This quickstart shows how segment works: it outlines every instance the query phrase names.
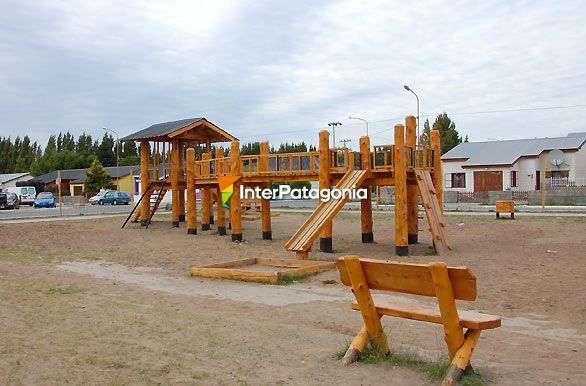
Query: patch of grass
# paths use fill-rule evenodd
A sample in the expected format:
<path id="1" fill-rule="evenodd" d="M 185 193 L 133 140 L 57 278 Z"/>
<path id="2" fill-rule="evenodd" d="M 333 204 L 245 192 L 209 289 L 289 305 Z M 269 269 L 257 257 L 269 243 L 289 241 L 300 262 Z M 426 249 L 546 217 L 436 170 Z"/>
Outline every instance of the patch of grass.
<path id="1" fill-rule="evenodd" d="M 438 254 L 435 248 L 431 247 L 433 248 L 430 248 L 424 252 L 424 256 L 437 256 Z"/>
<path id="2" fill-rule="evenodd" d="M 207 378 L 211 375 L 207 372 L 203 371 L 197 371 L 193 373 L 192 372 L 191 378 L 200 380 L 203 379 Z"/>
<path id="3" fill-rule="evenodd" d="M 76 294 L 81 293 L 85 291 L 83 288 L 72 285 L 63 285 L 59 286 L 53 286 L 49 287 L 46 291 L 47 294 L 54 295 L 65 295 Z"/>
<path id="4" fill-rule="evenodd" d="M 388 356 L 381 350 L 368 345 L 359 357 L 358 362 L 369 364 L 374 364 L 389 361 L 392 365 L 406 367 L 421 372 L 431 381 L 436 381 L 441 380 L 450 364 L 450 360 L 445 357 L 433 362 L 428 362 L 412 354 L 393 352 Z M 481 386 L 486 383 L 478 371 L 474 372 L 469 367 L 465 372 L 460 383 L 464 386 Z M 339 361 L 343 358 L 349 346 L 336 352 L 336 357 Z"/>
<path id="5" fill-rule="evenodd" d="M 300 275 L 284 275 L 280 276 L 276 284 L 279 285 L 287 285 L 291 284 L 295 282 L 302 281 L 306 279 L 311 276 L 313 275 L 309 274 L 302 274 Z"/>

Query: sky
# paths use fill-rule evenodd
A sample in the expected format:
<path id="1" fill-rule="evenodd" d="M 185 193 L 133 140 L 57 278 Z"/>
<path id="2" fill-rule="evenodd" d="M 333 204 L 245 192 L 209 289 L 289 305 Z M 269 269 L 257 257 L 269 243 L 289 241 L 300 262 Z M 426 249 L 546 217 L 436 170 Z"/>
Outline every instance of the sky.
<path id="1" fill-rule="evenodd" d="M 336 130 L 336 140 L 350 139 L 349 147 L 358 148 L 358 137 L 365 134 L 365 123 L 348 119 L 349 115 L 368 119 L 372 145 L 393 143 L 393 125 L 404 122 L 405 115 L 416 115 L 416 98 L 402 87 L 407 84 L 420 96 L 420 124 L 444 111 L 454 120 L 457 130 L 472 141 L 564 136 L 570 132 L 586 131 L 586 4 L 583 0 L 480 1 L 274 1 L 190 0 L 66 1 L 2 0 L 0 19 L 0 136 L 27 135 L 44 145 L 51 134 L 69 130 L 76 136 L 84 132 L 101 138 L 104 127 L 117 131 L 121 137 L 156 123 L 203 116 L 245 142 L 267 140 L 274 143 L 300 141 L 317 144 L 317 132 L 334 120 L 343 123 Z"/>

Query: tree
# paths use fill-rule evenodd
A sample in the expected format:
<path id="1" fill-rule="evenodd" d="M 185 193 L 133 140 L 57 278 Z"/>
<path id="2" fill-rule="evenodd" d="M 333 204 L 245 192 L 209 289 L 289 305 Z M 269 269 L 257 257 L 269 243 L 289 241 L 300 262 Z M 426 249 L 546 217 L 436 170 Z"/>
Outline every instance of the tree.
<path id="1" fill-rule="evenodd" d="M 111 176 L 107 173 L 105 169 L 102 165 L 98 160 L 94 160 L 91 165 L 86 175 L 85 184 L 85 192 L 97 192 L 102 188 L 106 189 L 110 189 L 114 187 Z"/>
<path id="2" fill-rule="evenodd" d="M 419 141 L 420 145 L 428 147 L 430 144 L 430 138 L 431 130 L 437 130 L 440 132 L 441 152 L 442 156 L 444 154 L 462 142 L 462 138 L 456 129 L 455 123 L 448 117 L 447 113 L 443 112 L 437 116 L 431 128 L 429 126 L 429 120 L 426 120 L 423 132 L 420 137 Z"/>
<path id="3" fill-rule="evenodd" d="M 97 155 L 98 159 L 102 165 L 107 166 L 116 166 L 116 156 L 114 150 L 114 140 L 112 136 L 106 133 L 105 133 L 100 144 L 97 149 Z"/>
<path id="4" fill-rule="evenodd" d="M 127 157 L 136 157 L 138 156 L 136 143 L 133 141 L 128 141 L 124 143 L 123 148 L 122 157 L 126 158 Z"/>

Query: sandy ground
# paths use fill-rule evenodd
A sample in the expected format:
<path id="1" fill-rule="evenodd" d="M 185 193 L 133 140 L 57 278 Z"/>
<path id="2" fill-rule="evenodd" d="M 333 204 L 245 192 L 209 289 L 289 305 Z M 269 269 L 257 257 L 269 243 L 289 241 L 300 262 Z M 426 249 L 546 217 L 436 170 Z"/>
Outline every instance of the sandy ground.
<path id="1" fill-rule="evenodd" d="M 429 384 L 429 380 L 420 372 L 388 362 L 371 365 L 360 363 L 344 368 L 335 357 L 359 329 L 361 322 L 359 314 L 350 310 L 351 293 L 338 282 L 337 271 L 330 271 L 288 286 L 276 286 L 188 277 L 188 267 L 247 257 L 292 257 L 282 246 L 307 216 L 287 213 L 273 219 L 273 242 L 260 240 L 260 222 L 245 222 L 244 243 L 236 244 L 212 231 L 187 236 L 184 228 L 172 229 L 166 216 L 159 217 L 148 230 L 137 228 L 120 230 L 121 218 L 0 225 L 0 328 L 3 332 L 0 359 L 0 384 L 350 384 Z M 449 256 L 425 256 L 431 241 L 427 231 L 420 234 L 420 244 L 411 248 L 412 256 L 399 258 L 393 255 L 393 222 L 389 214 L 375 214 L 375 244 L 360 244 L 360 214 L 343 212 L 334 222 L 334 254 L 313 253 L 314 259 L 333 260 L 346 254 L 415 262 L 444 261 L 451 265 L 468 265 L 477 276 L 479 297 L 475 303 L 463 302 L 460 307 L 502 315 L 503 327 L 483 333 L 472 362 L 486 381 L 498 384 L 586 384 L 586 321 L 585 274 L 586 218 L 520 218 L 514 221 L 498 220 L 484 216 L 447 217 L 447 226 L 455 247 Z M 434 360 L 447 353 L 440 326 L 394 318 L 382 319 L 394 352 L 413 354 L 425 360 Z M 433 299 L 415 299 L 428 304 Z M 334 279 L 336 284 L 323 284 Z"/>

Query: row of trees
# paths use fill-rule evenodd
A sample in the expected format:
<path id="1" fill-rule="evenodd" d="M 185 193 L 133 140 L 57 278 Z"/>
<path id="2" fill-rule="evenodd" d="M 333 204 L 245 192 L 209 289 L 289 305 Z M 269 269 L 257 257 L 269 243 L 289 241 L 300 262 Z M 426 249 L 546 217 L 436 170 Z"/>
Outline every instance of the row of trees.
<path id="1" fill-rule="evenodd" d="M 116 151 L 114 138 L 106 132 L 100 141 L 94 140 L 90 134 L 83 133 L 76 139 L 70 132 L 60 133 L 56 136 L 51 134 L 43 152 L 41 145 L 36 142 L 31 143 L 30 138 L 26 135 L 22 138 L 16 137 L 13 143 L 10 137 L 0 137 L 0 173 L 30 172 L 36 176 L 55 170 L 62 169 L 88 168 L 97 159 L 102 166 L 116 166 Z M 441 137 L 441 149 L 443 154 L 462 142 L 463 140 L 451 118 L 444 112 L 436 117 L 432 125 L 426 119 L 419 141 L 420 145 L 429 146 L 430 130 L 439 130 Z M 119 161 L 120 165 L 136 165 L 140 163 L 140 147 L 134 142 L 125 142 L 120 148 Z M 293 143 L 282 143 L 277 147 L 271 147 L 270 153 L 277 153 L 315 151 L 317 147 L 302 142 L 297 144 Z M 253 142 L 242 145 L 241 154 L 246 155 L 260 154 L 260 142 Z M 224 155 L 228 154 L 229 148 L 225 148 Z"/>
<path id="2" fill-rule="evenodd" d="M 9 137 L 0 137 L 0 174 L 7 173 L 30 172 L 36 176 L 58 169 L 67 169 L 88 168 L 94 160 L 98 160 L 104 166 L 116 166 L 115 142 L 113 137 L 107 133 L 102 137 L 101 142 L 94 140 L 91 135 L 84 133 L 79 136 L 77 140 L 71 133 L 67 132 L 50 136 L 43 152 L 42 146 L 35 142 L 31 143 L 30 139 L 26 134 L 22 139 L 17 136 L 14 141 Z M 131 165 L 139 163 L 138 149 L 134 142 L 125 142 L 120 149 L 120 165 Z"/>

